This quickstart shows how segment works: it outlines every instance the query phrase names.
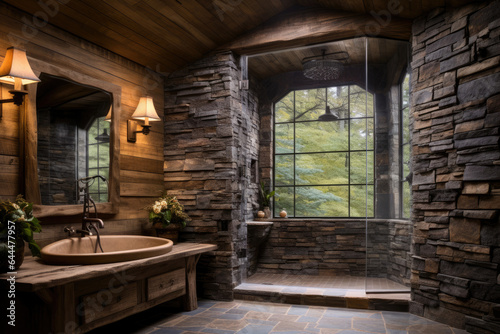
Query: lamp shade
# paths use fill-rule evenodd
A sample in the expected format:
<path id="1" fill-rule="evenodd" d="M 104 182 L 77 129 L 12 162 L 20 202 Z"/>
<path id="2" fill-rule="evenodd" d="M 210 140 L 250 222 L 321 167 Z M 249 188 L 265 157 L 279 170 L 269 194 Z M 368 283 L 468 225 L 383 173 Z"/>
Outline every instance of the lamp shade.
<path id="1" fill-rule="evenodd" d="M 24 85 L 39 82 L 40 80 L 34 73 L 31 68 L 27 59 L 25 51 L 14 47 L 8 47 L 5 58 L 0 68 L 0 81 L 6 83 L 13 84 L 20 79 L 22 85 Z"/>
<path id="2" fill-rule="evenodd" d="M 145 97 L 141 97 L 138 105 L 135 111 L 132 116 L 133 119 L 144 120 L 146 125 L 148 125 L 150 121 L 159 121 L 161 120 L 156 111 L 154 106 L 152 96 L 147 96 Z"/>

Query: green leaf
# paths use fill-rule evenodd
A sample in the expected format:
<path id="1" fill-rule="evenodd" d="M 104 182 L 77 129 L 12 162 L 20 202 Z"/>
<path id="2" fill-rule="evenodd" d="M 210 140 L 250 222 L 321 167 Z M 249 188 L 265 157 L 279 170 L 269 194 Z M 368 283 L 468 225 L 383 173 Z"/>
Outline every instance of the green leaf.
<path id="1" fill-rule="evenodd" d="M 32 255 L 32 256 L 36 257 L 40 257 L 40 250 L 41 250 L 39 246 L 33 240 L 29 242 L 29 247 L 31 251 Z"/>
<path id="2" fill-rule="evenodd" d="M 165 210 L 167 211 L 163 212 L 163 217 L 164 221 L 168 222 L 169 223 L 170 223 L 172 216 L 172 214 L 170 210 Z"/>

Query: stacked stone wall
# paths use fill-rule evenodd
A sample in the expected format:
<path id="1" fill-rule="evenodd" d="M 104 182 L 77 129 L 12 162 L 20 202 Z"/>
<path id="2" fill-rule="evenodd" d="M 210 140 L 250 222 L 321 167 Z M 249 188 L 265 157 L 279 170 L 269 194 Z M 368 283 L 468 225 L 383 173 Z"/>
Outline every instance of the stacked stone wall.
<path id="1" fill-rule="evenodd" d="M 245 219 L 252 216 L 257 198 L 256 171 L 258 152 L 258 120 L 256 95 L 251 91 L 240 91 L 239 86 L 240 74 L 236 60 L 230 52 L 208 56 L 184 69 L 171 74 L 166 82 L 165 103 L 165 126 L 164 165 L 165 187 L 169 194 L 176 195 L 185 206 L 192 220 L 181 234 L 181 240 L 218 244 L 218 250 L 202 257 L 198 269 L 200 289 L 206 297 L 222 300 L 232 299 L 232 289 L 246 276 L 246 228 Z"/>
<path id="2" fill-rule="evenodd" d="M 409 239 L 411 226 L 407 221 L 391 220 L 379 220 L 369 219 L 368 224 L 368 248 L 366 241 L 366 222 L 362 220 L 326 220 L 274 219 L 268 240 L 262 245 L 256 271 L 262 273 L 337 276 L 353 276 L 364 277 L 366 273 L 371 277 L 387 277 L 392 276 L 395 281 L 402 283 L 408 283 L 409 275 L 409 256 L 410 246 Z M 399 267 L 405 265 L 403 269 Z M 401 275 L 395 271 L 400 271 Z"/>
<path id="3" fill-rule="evenodd" d="M 461 328 L 473 333 L 500 333 L 500 224 L 499 220 L 500 198 L 500 1 L 476 3 L 452 10 L 436 10 L 414 21 L 412 47 L 412 102 L 411 109 L 413 129 L 412 144 L 413 191 L 414 255 L 412 269 L 412 295 L 411 312 Z"/>

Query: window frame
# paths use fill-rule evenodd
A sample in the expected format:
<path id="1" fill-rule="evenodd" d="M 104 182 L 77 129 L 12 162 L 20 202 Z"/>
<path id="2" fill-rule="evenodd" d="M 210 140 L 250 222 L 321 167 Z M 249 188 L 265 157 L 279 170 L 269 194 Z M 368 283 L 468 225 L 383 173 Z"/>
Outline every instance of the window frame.
<path id="1" fill-rule="evenodd" d="M 410 168 L 411 159 L 411 130 L 410 125 L 407 130 L 409 133 L 409 141 L 404 143 L 404 123 L 403 119 L 406 108 L 407 110 L 409 118 L 410 114 L 411 81 L 411 71 L 406 71 L 402 77 L 401 83 L 399 85 L 399 156 L 399 203 L 400 201 L 399 210 L 399 216 L 404 219 L 411 219 L 411 206 L 412 200 L 411 183 L 407 178 L 403 169 L 406 162 Z M 410 196 L 409 199 L 409 210 L 410 216 L 405 216 L 405 209 L 404 202 L 405 200 L 404 187 L 405 182 L 409 183 Z M 407 77 L 408 79 L 408 105 L 404 108 L 404 83 Z M 409 147 L 410 151 L 410 160 L 407 162 L 404 161 L 404 153 L 405 147 Z M 411 174 L 411 167 L 409 171 Z M 409 119 L 408 124 L 409 126 Z"/>
<path id="2" fill-rule="evenodd" d="M 86 132 L 86 143 L 85 147 L 87 156 L 85 169 L 86 171 L 87 177 L 95 175 L 102 175 L 100 171 L 103 169 L 107 169 L 106 178 L 108 180 L 111 161 L 109 157 L 109 153 L 105 156 L 108 158 L 107 162 L 107 166 L 101 166 L 101 161 L 104 161 L 100 158 L 96 159 L 97 167 L 89 167 L 90 147 L 95 145 L 97 148 L 97 156 L 100 157 L 100 152 L 101 145 L 108 144 L 108 152 L 110 149 L 109 142 L 101 142 L 97 140 L 92 143 L 90 139 L 90 133 L 92 128 L 97 124 L 97 134 L 100 135 L 104 129 L 110 130 L 110 127 L 101 127 L 101 122 L 105 122 L 105 116 L 101 117 L 96 117 L 88 128 Z M 97 191 L 93 190 L 93 187 L 89 188 L 89 193 L 96 203 L 101 202 L 101 196 L 105 196 L 106 200 L 103 202 L 106 202 L 108 197 L 108 185 L 106 184 L 105 191 L 101 191 L 101 182 L 107 183 L 99 178 L 94 179 L 94 183 L 97 182 Z M 96 171 L 96 174 L 94 174 L 90 171 Z"/>
<path id="3" fill-rule="evenodd" d="M 349 85 L 330 86 L 306 89 L 304 90 L 311 90 L 320 89 L 325 90 L 325 105 L 323 111 L 328 104 L 328 88 L 334 88 L 347 87 L 347 117 L 339 118 L 336 122 L 342 120 L 346 121 L 347 125 L 347 149 L 338 151 L 302 152 L 297 152 L 296 141 L 296 123 L 318 122 L 313 120 L 296 121 L 294 117 L 293 121 L 276 122 L 276 105 L 292 92 L 293 94 L 293 115 L 295 116 L 296 110 L 296 91 L 303 91 L 300 89 L 290 91 L 273 104 L 273 164 L 272 168 L 273 174 L 273 190 L 277 192 L 281 188 L 293 188 L 293 208 L 286 208 L 289 217 L 296 218 L 331 219 L 332 218 L 364 218 L 367 214 L 360 216 L 351 216 L 351 209 L 352 186 L 356 186 L 371 187 L 373 192 L 372 201 L 372 215 L 367 218 L 374 218 L 376 215 L 376 163 L 376 130 L 375 107 L 375 96 L 358 85 L 353 84 Z M 327 154 L 330 153 L 343 153 L 347 155 L 347 184 L 306 184 L 300 185 L 296 184 L 296 174 L 297 156 L 307 154 Z M 297 188 L 306 187 L 321 187 L 319 186 L 343 187 L 347 187 L 347 216 L 296 216 L 296 206 Z M 352 176 L 351 165 L 351 153 L 372 152 L 372 176 L 371 183 L 353 183 L 351 180 Z M 365 126 L 371 118 L 373 126 L 371 129 L 373 144 L 371 149 L 367 149 L 361 150 L 351 149 L 351 120 L 365 120 Z M 372 95 L 373 103 L 372 107 L 373 111 L 370 117 L 366 111 L 364 117 L 352 117 L 351 112 L 351 87 L 357 87 L 363 90 L 364 94 L 368 94 Z M 293 124 L 293 153 L 276 153 L 276 124 Z M 289 185 L 277 185 L 276 178 L 276 160 L 277 156 L 287 156 L 293 156 L 293 184 Z M 282 208 L 277 208 L 276 201 L 273 197 L 273 217 L 279 217 L 279 212 Z"/>

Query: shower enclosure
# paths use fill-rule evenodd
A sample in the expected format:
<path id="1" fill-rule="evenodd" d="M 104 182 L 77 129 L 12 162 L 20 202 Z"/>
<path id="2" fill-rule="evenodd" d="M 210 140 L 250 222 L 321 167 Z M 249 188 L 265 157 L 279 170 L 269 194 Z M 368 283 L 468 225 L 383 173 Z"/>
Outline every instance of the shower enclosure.
<path id="1" fill-rule="evenodd" d="M 267 96 L 260 99 L 260 103 L 271 102 L 272 132 L 273 138 L 268 147 L 261 143 L 261 150 L 273 152 L 273 166 L 271 179 L 265 180 L 276 192 L 273 203 L 274 214 L 266 241 L 261 244 L 256 264 L 249 273 L 247 282 L 271 285 L 295 285 L 305 289 L 319 287 L 344 290 L 353 289 L 368 293 L 409 292 L 411 254 L 410 250 L 412 226 L 409 220 L 409 184 L 406 180 L 409 173 L 409 95 L 410 79 L 407 73 L 409 61 L 408 42 L 362 37 L 299 49 L 287 50 L 273 54 L 274 60 L 300 58 L 307 73 L 301 71 L 289 72 L 265 80 Z M 248 57 L 249 69 L 270 60 L 270 54 Z M 289 218 L 280 219 L 279 211 L 286 209 Z"/>

